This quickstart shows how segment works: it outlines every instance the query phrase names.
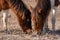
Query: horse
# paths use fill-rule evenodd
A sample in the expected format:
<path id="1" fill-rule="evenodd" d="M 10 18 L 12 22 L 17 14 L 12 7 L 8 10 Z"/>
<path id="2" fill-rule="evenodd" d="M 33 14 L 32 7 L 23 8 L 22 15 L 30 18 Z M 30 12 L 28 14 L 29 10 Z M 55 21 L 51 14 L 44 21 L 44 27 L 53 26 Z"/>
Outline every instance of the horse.
<path id="1" fill-rule="evenodd" d="M 51 4 L 52 14 L 52 33 L 54 34 L 55 33 L 55 29 L 56 17 L 57 7 L 59 6 L 60 2 L 60 0 L 50 0 Z M 45 26 L 45 30 L 44 28 L 45 32 L 49 31 L 48 24 L 48 17 L 46 20 Z"/>
<path id="2" fill-rule="evenodd" d="M 52 12 L 52 30 L 53 34 L 55 31 L 55 26 L 56 16 L 57 6 L 59 6 L 60 2 L 60 0 L 50 0 Z M 48 28 L 48 22 L 45 23 L 46 28 L 44 29 L 48 29 L 44 31 L 46 31 L 50 30 Z M 48 18 L 45 20 L 48 21 Z M 37 2 L 37 0 L 36 0 L 35 4 Z M 32 4 L 31 6 L 33 7 Z M 35 7 L 36 5 L 33 6 Z M 31 1 L 33 0 L 29 0 Z M 33 25 L 33 22 L 32 23 Z"/>
<path id="3" fill-rule="evenodd" d="M 7 10 L 7 9 L 12 9 L 13 12 L 14 12 L 15 15 L 16 15 L 17 19 L 18 20 L 19 24 L 22 27 L 23 32 L 27 33 L 27 32 L 29 32 L 28 30 L 30 30 L 31 29 L 31 18 L 30 15 L 31 14 L 30 11 L 26 8 L 25 4 L 22 2 L 22 0 L 2 0 L 0 1 L 0 10 Z M 5 27 L 6 27 L 7 30 L 6 24 L 8 24 L 6 22 L 7 19 L 6 19 L 6 13 L 8 12 L 6 11 L 6 13 L 3 13 L 3 22 Z M 7 31 L 8 31 L 8 30 Z"/>
<path id="4" fill-rule="evenodd" d="M 35 7 L 33 11 L 31 11 L 32 15 L 32 23 L 33 27 L 32 25 L 34 32 L 34 33 L 39 34 L 41 34 L 43 29 L 44 24 L 48 16 L 51 9 L 51 7 L 50 0 L 44 0 L 46 1 L 42 0 L 39 0 L 36 7 Z"/>
<path id="5" fill-rule="evenodd" d="M 55 29 L 56 17 L 57 8 L 60 4 L 60 0 L 55 0 L 54 5 L 50 6 L 54 9 L 51 10 L 53 11 L 52 18 L 52 31 L 54 34 L 55 31 Z M 53 8 L 53 6 L 54 6 L 54 7 Z"/>

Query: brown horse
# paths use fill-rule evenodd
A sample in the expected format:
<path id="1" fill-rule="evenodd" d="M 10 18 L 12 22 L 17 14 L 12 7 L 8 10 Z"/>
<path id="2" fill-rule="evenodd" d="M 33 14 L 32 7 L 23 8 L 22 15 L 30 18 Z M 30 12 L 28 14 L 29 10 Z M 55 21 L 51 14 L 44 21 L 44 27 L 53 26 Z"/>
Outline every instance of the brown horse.
<path id="1" fill-rule="evenodd" d="M 26 8 L 25 4 L 21 0 L 2 0 L 0 1 L 0 10 L 7 10 L 7 9 L 12 9 L 15 13 L 14 14 L 16 15 L 19 22 L 19 25 L 22 27 L 22 29 L 24 32 L 29 32 L 30 31 L 30 29 L 33 29 L 31 28 L 31 17 L 30 14 L 31 14 L 30 11 Z M 4 20 L 4 24 L 6 25 L 5 23 L 5 20 Z M 4 15 L 5 16 L 5 15 Z M 5 18 L 5 17 L 4 18 Z"/>
<path id="2" fill-rule="evenodd" d="M 49 12 L 51 8 L 50 0 L 44 0 L 46 1 L 42 0 L 38 0 L 37 6 L 33 9 L 32 7 L 33 11 L 31 11 L 32 21 L 32 26 L 33 24 L 32 28 L 34 32 L 35 33 L 36 33 L 40 34 L 42 32 L 43 28 L 45 22 L 47 17 L 48 17 L 49 13 Z"/>

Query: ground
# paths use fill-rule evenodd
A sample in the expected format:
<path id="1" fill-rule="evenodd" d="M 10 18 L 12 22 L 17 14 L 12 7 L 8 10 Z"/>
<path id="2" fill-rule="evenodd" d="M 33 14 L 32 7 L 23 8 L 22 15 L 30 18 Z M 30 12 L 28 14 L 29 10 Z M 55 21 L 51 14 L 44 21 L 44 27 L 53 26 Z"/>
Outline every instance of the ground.
<path id="1" fill-rule="evenodd" d="M 7 28 L 3 27 L 2 18 L 2 13 L 0 13 L 0 40 L 60 40 L 60 31 L 58 31 L 54 32 L 58 34 L 54 34 L 56 35 L 46 33 L 45 35 L 38 36 L 34 37 L 31 35 L 29 35 L 21 33 L 21 29 L 18 23 L 16 16 L 12 11 L 13 10 L 9 9 L 8 17 L 7 26 L 8 31 L 9 29 L 10 31 L 8 35 L 5 30 L 7 30 L 5 29 Z M 60 6 L 58 6 L 58 8 L 56 16 L 56 25 L 55 29 L 58 30 L 60 30 Z M 50 11 L 49 20 L 49 29 L 52 30 L 52 26 L 51 21 L 52 13 Z M 50 33 L 51 33 L 51 32 L 50 31 Z"/>

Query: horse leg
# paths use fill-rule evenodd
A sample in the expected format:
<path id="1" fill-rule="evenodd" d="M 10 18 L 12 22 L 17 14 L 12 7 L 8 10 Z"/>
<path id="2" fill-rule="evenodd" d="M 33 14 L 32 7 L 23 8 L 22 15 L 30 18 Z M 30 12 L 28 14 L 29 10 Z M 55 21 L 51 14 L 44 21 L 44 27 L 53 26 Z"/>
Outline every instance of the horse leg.
<path id="1" fill-rule="evenodd" d="M 55 32 L 55 28 L 56 18 L 56 13 L 57 7 L 54 7 L 52 11 L 53 12 L 52 15 L 52 32 L 54 33 Z"/>
<path id="2" fill-rule="evenodd" d="M 31 15 L 32 27 L 33 33 L 34 35 L 39 34 L 41 34 L 43 28 L 44 22 L 45 19 L 42 19 L 40 15 L 37 13 L 32 12 Z"/>
<path id="3" fill-rule="evenodd" d="M 46 22 L 45 22 L 42 34 L 44 34 L 48 32 L 49 31 L 48 24 L 48 18 L 47 16 Z"/>
<path id="4" fill-rule="evenodd" d="M 8 10 L 2 10 L 3 16 L 3 20 L 2 18 L 3 22 L 3 26 L 7 31 L 7 20 Z"/>
<path id="5" fill-rule="evenodd" d="M 37 34 L 37 27 L 36 18 L 36 14 L 35 13 L 31 13 L 31 21 L 32 27 L 32 31 L 34 35 Z"/>

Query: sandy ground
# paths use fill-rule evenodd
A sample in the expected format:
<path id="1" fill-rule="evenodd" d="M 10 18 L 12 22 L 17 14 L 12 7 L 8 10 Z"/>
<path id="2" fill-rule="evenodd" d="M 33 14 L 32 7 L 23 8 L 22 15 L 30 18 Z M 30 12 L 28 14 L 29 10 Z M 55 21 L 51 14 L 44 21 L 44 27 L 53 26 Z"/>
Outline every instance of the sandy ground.
<path id="1" fill-rule="evenodd" d="M 10 32 L 9 33 L 8 35 L 5 30 L 6 30 L 6 28 L 7 27 L 3 27 L 2 18 L 2 13 L 0 11 L 0 40 L 60 40 L 60 31 L 56 31 L 59 30 L 60 30 L 60 6 L 59 6 L 57 11 L 56 18 L 56 28 L 55 26 L 56 32 L 54 32 L 58 34 L 52 35 L 47 33 L 47 34 L 39 36 L 34 37 L 31 35 L 29 35 L 21 33 L 21 29 L 19 25 L 15 15 L 10 8 L 8 11 L 9 11 L 8 15 L 7 26 L 9 28 L 7 28 Z M 49 29 L 52 30 L 52 26 L 51 21 L 52 13 L 50 13 L 49 18 L 49 23 L 48 21 L 49 25 Z"/>

